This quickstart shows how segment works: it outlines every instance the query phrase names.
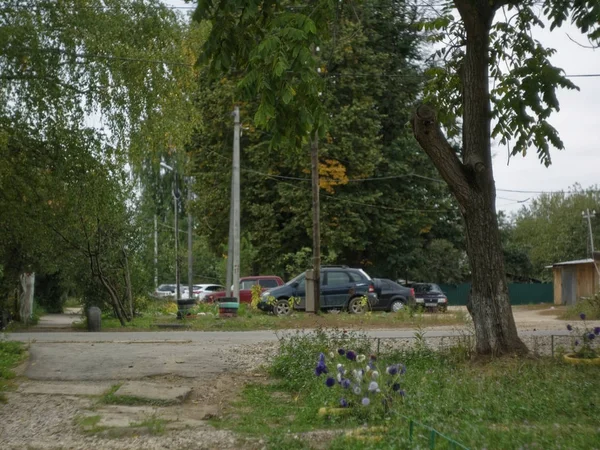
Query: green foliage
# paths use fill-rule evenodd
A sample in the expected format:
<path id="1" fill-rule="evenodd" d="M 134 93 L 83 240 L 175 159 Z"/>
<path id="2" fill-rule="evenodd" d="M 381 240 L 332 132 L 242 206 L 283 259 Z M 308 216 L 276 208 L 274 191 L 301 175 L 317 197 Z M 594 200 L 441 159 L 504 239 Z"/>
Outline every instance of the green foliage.
<path id="1" fill-rule="evenodd" d="M 518 212 L 516 216 L 512 240 L 515 246 L 527 251 L 536 277 L 545 281 L 552 281 L 552 272 L 544 267 L 558 262 L 581 259 L 589 257 L 589 237 L 587 223 L 582 218 L 581 212 L 587 209 L 598 209 L 600 202 L 600 192 L 596 186 L 583 191 L 580 186 L 574 185 L 570 193 L 543 194 Z M 597 237 L 600 232 L 600 225 L 597 220 L 592 219 L 593 234 Z"/>
<path id="2" fill-rule="evenodd" d="M 157 0 L 67 0 L 62 2 L 26 0 L 18 3 L 9 2 L 0 9 L 0 117 L 24 116 L 41 131 L 51 131 L 59 122 L 65 122 L 68 128 L 82 128 L 88 114 L 99 113 L 114 142 L 127 143 L 134 153 L 163 151 L 167 144 L 181 146 L 194 123 L 188 95 L 194 76 L 192 66 L 193 60 L 189 54 L 190 37 L 176 12 Z"/>
<path id="3" fill-rule="evenodd" d="M 491 93 L 493 127 L 491 136 L 504 145 L 510 145 L 511 155 L 524 154 L 533 147 L 538 157 L 546 166 L 551 163 L 550 146 L 560 150 L 565 147 L 556 130 L 548 121 L 552 113 L 560 109 L 556 94 L 558 89 L 578 89 L 565 75 L 564 70 L 552 65 L 550 59 L 556 51 L 542 46 L 531 34 L 533 27 L 544 26 L 543 18 L 550 22 L 550 29 L 561 26 L 567 19 L 588 36 L 592 42 L 600 42 L 600 8 L 595 0 L 587 0 L 572 3 L 546 0 L 540 3 L 531 0 L 516 3 L 490 2 L 493 10 L 501 8 L 491 27 L 489 49 L 489 75 L 494 81 Z M 434 14 L 420 22 L 420 28 L 428 32 L 430 41 L 441 45 L 434 55 L 438 64 L 429 71 L 425 99 L 438 107 L 439 118 L 446 128 L 451 138 L 458 136 L 460 129 L 457 120 L 464 112 L 462 89 L 469 89 L 461 78 L 462 63 L 465 55 L 466 33 L 464 18 L 456 14 L 454 2 L 448 1 Z"/>
<path id="4" fill-rule="evenodd" d="M 567 310 L 561 318 L 564 320 L 573 319 L 579 319 L 579 314 L 584 313 L 588 320 L 600 320 L 600 292 L 591 297 L 582 298 L 577 301 L 576 305 L 569 306 Z"/>
<path id="5" fill-rule="evenodd" d="M 20 363 L 24 358 L 26 354 L 26 350 L 23 344 L 19 342 L 7 341 L 0 341 L 0 403 L 6 401 L 4 394 L 11 386 L 9 381 L 15 377 L 15 373 L 11 370 Z"/>
<path id="6" fill-rule="evenodd" d="M 321 188 L 321 248 L 323 264 L 342 263 L 365 267 L 370 274 L 395 278 L 409 271 L 424 273 L 428 262 L 421 256 L 430 240 L 443 239 L 462 249 L 460 221 L 444 185 L 409 176 L 413 173 L 435 176 L 432 166 L 408 137 L 405 125 L 410 117 L 412 106 L 418 97 L 421 78 L 418 47 L 419 39 L 410 25 L 415 13 L 406 6 L 387 0 L 371 0 L 350 6 L 344 4 L 334 5 L 337 15 L 328 26 L 335 31 L 335 37 L 326 31 L 319 35 L 319 48 L 309 69 L 320 68 L 324 84 L 320 85 L 319 105 L 330 114 L 325 135 L 319 141 Z M 243 100 L 240 104 L 243 125 L 241 182 L 244 187 L 242 202 L 243 230 L 255 250 L 252 273 L 276 273 L 288 279 L 310 267 L 312 258 L 310 164 L 308 147 L 283 142 L 289 126 L 297 127 L 295 116 L 285 108 L 309 111 L 307 105 L 295 99 L 303 93 L 298 90 L 289 105 L 279 100 L 273 123 L 265 127 L 254 118 L 260 107 L 270 101 L 237 90 L 255 69 L 236 63 L 229 71 L 216 68 L 226 53 L 249 54 L 254 42 L 259 46 L 287 45 L 281 37 L 274 43 L 260 31 L 256 40 L 240 42 L 243 31 L 224 31 L 243 20 L 235 14 L 220 16 L 218 11 L 234 6 L 222 3 L 209 12 L 221 20 L 206 45 L 211 47 L 211 70 L 202 65 L 197 105 L 204 120 L 194 138 L 197 186 L 201 186 L 193 209 L 206 223 L 206 231 L 213 253 L 222 254 L 220 245 L 227 240 L 228 201 L 230 181 L 231 111 L 236 99 Z M 296 11 L 305 7 L 283 5 L 279 16 L 291 15 L 290 20 L 297 20 Z M 277 83 L 268 87 L 277 100 L 286 97 L 286 90 Z M 259 55 L 270 65 L 280 54 Z M 284 71 L 281 78 L 294 77 L 295 71 Z M 403 73 L 402 79 L 387 77 L 391 73 Z M 216 40 L 216 35 L 228 37 L 226 43 Z M 218 80 L 211 79 L 210 74 L 220 73 Z M 277 120 L 285 121 L 281 130 Z M 360 182 L 364 177 L 377 179 Z M 459 267 L 455 260 L 450 267 Z"/>

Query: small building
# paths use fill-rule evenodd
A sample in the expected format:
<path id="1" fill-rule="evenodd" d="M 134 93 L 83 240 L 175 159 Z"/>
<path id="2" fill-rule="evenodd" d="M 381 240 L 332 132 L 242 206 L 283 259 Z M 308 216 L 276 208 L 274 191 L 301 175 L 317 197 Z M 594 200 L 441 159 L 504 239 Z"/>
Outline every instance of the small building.
<path id="1" fill-rule="evenodd" d="M 548 267 L 553 269 L 554 300 L 554 304 L 561 305 L 574 305 L 579 298 L 592 296 L 598 292 L 600 288 L 600 253 L 595 253 L 594 258 L 583 259 L 556 263 Z"/>

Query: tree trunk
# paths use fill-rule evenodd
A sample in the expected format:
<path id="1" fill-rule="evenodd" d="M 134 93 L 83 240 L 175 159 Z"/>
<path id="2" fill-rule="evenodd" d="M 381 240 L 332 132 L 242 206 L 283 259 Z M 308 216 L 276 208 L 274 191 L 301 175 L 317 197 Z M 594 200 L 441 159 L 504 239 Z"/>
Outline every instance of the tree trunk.
<path id="1" fill-rule="evenodd" d="M 514 353 L 526 353 L 527 349 L 518 336 L 510 304 L 495 204 L 495 186 L 492 167 L 490 125 L 491 117 L 490 107 L 488 62 L 489 50 L 489 33 L 495 10 L 488 0 L 455 0 L 455 4 L 461 15 L 467 32 L 466 49 L 461 74 L 463 90 L 463 144 L 461 161 L 442 134 L 434 109 L 427 105 L 421 105 L 416 111 L 411 122 L 416 139 L 432 161 L 456 198 L 466 227 L 467 251 L 472 273 L 472 284 L 467 307 L 474 321 L 477 353 L 484 355 L 498 355 Z"/>
<path id="2" fill-rule="evenodd" d="M 467 305 L 468 310 L 473 319 L 476 341 L 476 353 L 483 355 L 497 355 L 515 353 L 526 353 L 527 349 L 518 336 L 511 308 L 504 266 L 504 259 L 494 205 L 490 205 L 488 198 L 473 191 L 470 202 L 463 215 L 466 231 L 467 252 L 470 264 L 472 276 L 472 283 Z"/>

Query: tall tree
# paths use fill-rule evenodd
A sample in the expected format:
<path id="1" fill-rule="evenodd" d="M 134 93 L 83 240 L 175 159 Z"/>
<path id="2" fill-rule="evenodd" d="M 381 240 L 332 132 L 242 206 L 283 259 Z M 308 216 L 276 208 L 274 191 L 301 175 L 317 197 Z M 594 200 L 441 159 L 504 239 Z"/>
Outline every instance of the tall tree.
<path id="1" fill-rule="evenodd" d="M 467 250 L 472 272 L 472 286 L 467 306 L 474 320 L 478 354 L 525 353 L 526 348 L 518 336 L 511 310 L 505 274 L 503 254 L 495 206 L 496 192 L 492 166 L 491 138 L 498 138 L 503 145 L 512 142 L 512 154 L 525 153 L 533 145 L 542 163 L 550 164 L 550 145 L 562 150 L 563 144 L 547 119 L 559 106 L 555 93 L 558 88 L 576 88 L 549 60 L 555 50 L 545 48 L 531 37 L 532 26 L 544 26 L 538 15 L 543 14 L 550 23 L 552 29 L 560 26 L 568 19 L 593 40 L 600 40 L 600 5 L 594 0 L 573 1 L 544 0 L 538 14 L 534 0 L 455 0 L 447 3 L 442 13 L 427 25 L 426 29 L 442 31 L 435 38 L 446 45 L 438 53 L 444 60 L 444 65 L 435 69 L 428 94 L 432 104 L 423 104 L 416 111 L 412 121 L 413 131 L 418 142 L 431 159 L 457 199 L 465 223 Z M 460 153 L 456 153 L 442 132 L 442 125 L 446 125 L 450 135 L 456 128 L 456 118 L 461 119 L 462 145 Z M 490 76 L 495 79 L 496 84 L 490 93 Z M 451 12 L 454 7 L 460 16 L 455 19 Z M 497 17 L 499 9 L 506 13 Z"/>

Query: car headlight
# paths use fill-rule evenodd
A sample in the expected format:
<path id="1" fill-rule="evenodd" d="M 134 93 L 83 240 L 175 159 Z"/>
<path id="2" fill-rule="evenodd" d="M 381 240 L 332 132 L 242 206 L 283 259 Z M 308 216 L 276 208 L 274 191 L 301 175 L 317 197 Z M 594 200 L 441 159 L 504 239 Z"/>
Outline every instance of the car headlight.
<path id="1" fill-rule="evenodd" d="M 261 297 L 266 299 L 267 298 L 271 295 L 270 291 L 266 291 L 262 293 Z"/>

